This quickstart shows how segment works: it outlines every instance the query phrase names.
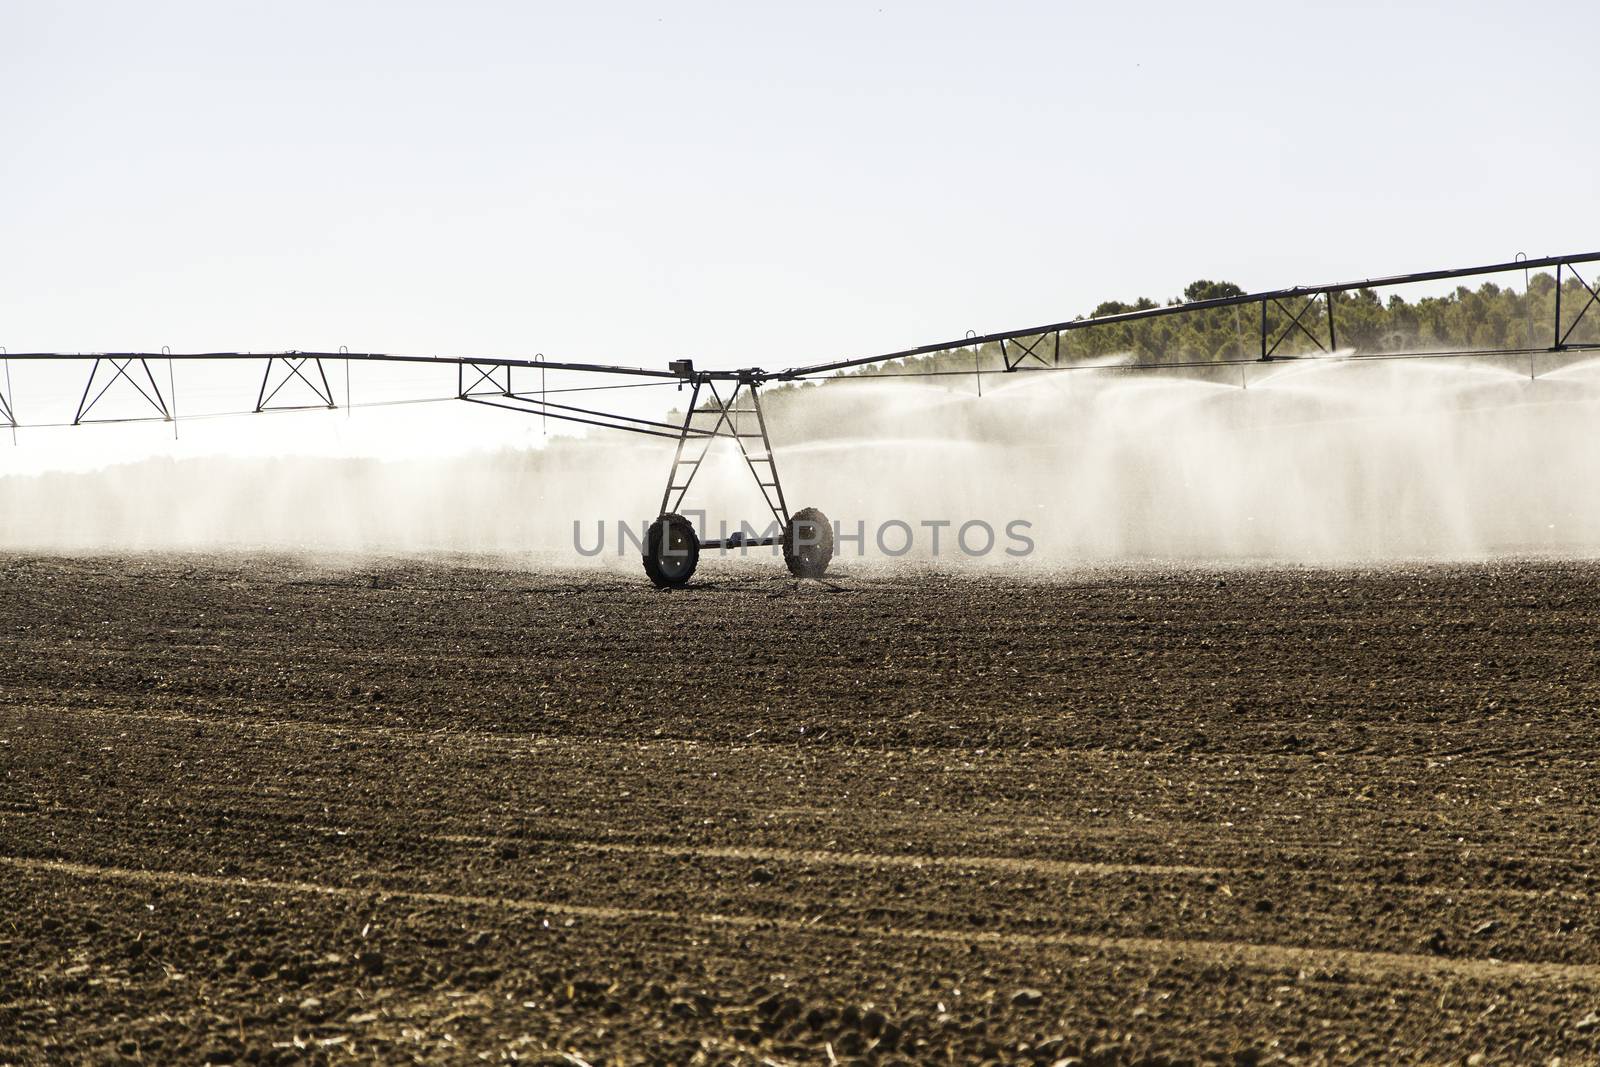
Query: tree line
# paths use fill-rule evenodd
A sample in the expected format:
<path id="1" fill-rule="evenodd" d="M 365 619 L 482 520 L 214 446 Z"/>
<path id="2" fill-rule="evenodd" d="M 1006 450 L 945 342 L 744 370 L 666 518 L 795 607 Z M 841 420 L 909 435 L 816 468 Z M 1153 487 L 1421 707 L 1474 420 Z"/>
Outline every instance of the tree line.
<path id="1" fill-rule="evenodd" d="M 1362 288 L 1333 295 L 1331 340 L 1327 297 L 1302 297 L 1267 303 L 1266 332 L 1277 356 L 1315 354 L 1321 348 L 1373 353 L 1550 348 L 1555 342 L 1556 280 L 1551 273 L 1532 274 L 1525 289 L 1514 289 L 1487 281 L 1474 288 L 1459 286 L 1449 293 L 1409 301 L 1396 292 L 1382 298 L 1375 289 Z M 1261 356 L 1262 310 L 1258 302 L 1122 322 L 1112 322 L 1063 331 L 1058 346 L 1049 334 L 1035 347 L 1047 363 L 1076 364 L 1112 360 L 1145 364 L 1257 359 Z M 982 345 L 976 353 L 969 347 L 862 368 L 860 374 L 1004 369 L 999 343 Z M 1561 332 L 1578 322 L 1565 343 L 1600 343 L 1600 302 L 1579 317 L 1592 295 L 1580 280 L 1567 273 L 1561 287 Z M 1165 306 L 1244 295 L 1236 283 L 1199 279 Z M 1130 303 L 1105 300 L 1077 322 L 1163 306 L 1150 298 L 1141 298 Z M 1020 350 L 1011 344 L 1013 363 Z"/>

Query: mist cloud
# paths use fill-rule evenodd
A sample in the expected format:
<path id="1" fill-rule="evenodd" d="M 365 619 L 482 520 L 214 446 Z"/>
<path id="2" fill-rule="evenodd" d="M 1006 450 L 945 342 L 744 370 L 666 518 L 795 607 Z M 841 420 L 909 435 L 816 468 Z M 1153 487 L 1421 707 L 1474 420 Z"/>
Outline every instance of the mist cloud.
<path id="1" fill-rule="evenodd" d="M 1263 367 L 1184 378 L 1141 372 L 987 376 L 982 398 L 965 379 L 859 381 L 773 393 L 768 405 L 790 509 L 813 505 L 846 523 L 1031 521 L 1035 563 L 1161 559 L 1344 561 L 1406 557 L 1447 558 L 1600 550 L 1600 373 L 1580 366 L 1530 379 L 1511 366 L 1439 361 Z M 572 550 L 573 522 L 647 521 L 657 510 L 671 455 L 671 443 L 600 436 L 547 446 L 398 461 L 328 457 L 153 459 L 86 472 L 0 477 L 0 548 L 99 551 L 265 547 L 342 552 L 460 551 L 519 555 L 543 565 L 596 565 Z M 765 525 L 761 501 L 737 456 L 725 453 L 703 470 L 688 504 L 719 518 Z"/>

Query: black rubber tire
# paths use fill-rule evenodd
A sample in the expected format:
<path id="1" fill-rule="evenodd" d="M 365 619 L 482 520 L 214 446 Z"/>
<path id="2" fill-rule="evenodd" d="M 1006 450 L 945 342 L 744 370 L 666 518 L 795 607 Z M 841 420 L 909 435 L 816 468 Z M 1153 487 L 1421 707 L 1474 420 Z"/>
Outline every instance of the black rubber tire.
<path id="1" fill-rule="evenodd" d="M 807 507 L 793 514 L 784 530 L 783 549 L 785 562 L 791 574 L 798 578 L 820 579 L 826 572 L 834 550 L 834 531 L 827 517 L 817 508 Z"/>
<path id="2" fill-rule="evenodd" d="M 679 588 L 686 585 L 696 569 L 700 552 L 699 538 L 692 523 L 677 513 L 665 513 L 653 522 L 647 530 L 642 559 L 646 574 L 657 588 Z"/>

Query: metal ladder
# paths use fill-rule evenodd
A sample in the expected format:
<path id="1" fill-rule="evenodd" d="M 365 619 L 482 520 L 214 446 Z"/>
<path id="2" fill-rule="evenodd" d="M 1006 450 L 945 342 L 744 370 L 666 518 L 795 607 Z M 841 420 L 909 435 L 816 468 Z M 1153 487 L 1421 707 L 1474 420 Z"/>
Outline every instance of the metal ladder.
<path id="1" fill-rule="evenodd" d="M 736 383 L 725 401 L 713 381 L 697 381 L 693 386 L 661 507 L 661 514 L 678 512 L 690 487 L 714 441 L 719 438 L 731 438 L 736 444 L 780 529 L 786 528 L 789 516 L 759 397 L 759 385 L 753 381 Z M 702 386 L 709 390 L 712 403 L 702 408 L 699 401 Z M 740 422 L 740 416 L 755 416 L 756 429 L 752 432 L 745 428 L 750 424 Z M 749 407 L 737 407 L 742 392 L 749 397 Z M 760 440 L 759 452 L 753 451 L 746 441 Z M 703 419 L 715 416 L 709 430 L 703 424 Z M 687 444 L 692 438 L 698 442 L 698 451 Z M 680 471 L 687 472 L 679 483 Z"/>

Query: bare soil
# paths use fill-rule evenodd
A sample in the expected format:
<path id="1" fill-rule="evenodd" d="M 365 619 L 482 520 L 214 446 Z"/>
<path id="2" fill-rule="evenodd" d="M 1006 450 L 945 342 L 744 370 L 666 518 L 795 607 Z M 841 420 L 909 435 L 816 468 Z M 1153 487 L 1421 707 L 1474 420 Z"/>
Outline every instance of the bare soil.
<path id="1" fill-rule="evenodd" d="M 130 559 L 0 558 L 0 1062 L 289 1063 L 385 1062 L 714 1063 L 972 1062 L 1109 1064 L 1390 1062 L 1589 1063 L 1600 1057 L 1600 564 L 1545 561 L 1351 570 L 1143 568 L 1037 579 L 899 570 L 797 584 L 776 564 L 705 563 L 696 587 L 658 593 L 640 577 L 527 573 L 456 559 L 337 567 L 286 559 L 168 556 Z"/>

